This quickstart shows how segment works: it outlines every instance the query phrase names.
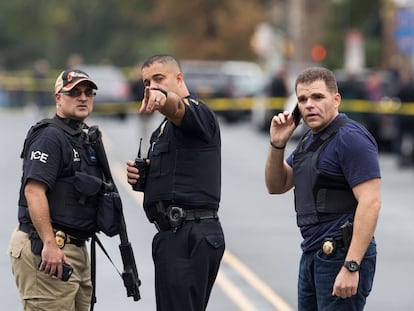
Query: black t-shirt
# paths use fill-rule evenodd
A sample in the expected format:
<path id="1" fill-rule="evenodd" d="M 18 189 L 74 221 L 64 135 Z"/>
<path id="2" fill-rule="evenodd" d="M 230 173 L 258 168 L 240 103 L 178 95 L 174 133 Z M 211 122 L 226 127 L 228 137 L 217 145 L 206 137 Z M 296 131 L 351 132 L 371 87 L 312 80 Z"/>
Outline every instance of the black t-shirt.
<path id="1" fill-rule="evenodd" d="M 25 185 L 28 179 L 33 179 L 45 183 L 52 190 L 57 178 L 64 176 L 74 172 L 74 163 L 80 162 L 80 156 L 66 135 L 64 131 L 58 127 L 49 125 L 38 129 L 30 143 L 26 146 L 25 155 L 23 162 L 23 177 L 22 184 Z M 81 126 L 80 122 L 72 120 L 62 120 L 68 125 L 73 128 Z M 79 135 L 86 135 L 85 132 Z"/>

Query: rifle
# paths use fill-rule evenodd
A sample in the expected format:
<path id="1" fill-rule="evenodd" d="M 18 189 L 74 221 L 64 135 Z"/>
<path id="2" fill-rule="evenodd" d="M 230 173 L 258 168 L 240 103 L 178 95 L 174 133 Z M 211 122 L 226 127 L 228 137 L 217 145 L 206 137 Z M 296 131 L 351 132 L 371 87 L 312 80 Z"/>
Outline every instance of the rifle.
<path id="1" fill-rule="evenodd" d="M 121 205 L 121 220 L 119 229 L 120 243 L 119 247 L 124 268 L 121 276 L 127 291 L 127 297 L 133 297 L 134 301 L 138 301 L 141 297 L 140 296 L 139 287 L 141 284 L 138 274 L 137 268 L 131 243 L 129 242 L 127 233 L 125 220 Z M 102 170 L 107 187 L 109 184 L 110 191 L 118 192 L 117 188 L 112 177 L 105 150 L 103 145 L 101 132 L 97 126 L 90 126 L 88 133 L 90 142 L 96 153 L 96 157 L 102 169 Z"/>

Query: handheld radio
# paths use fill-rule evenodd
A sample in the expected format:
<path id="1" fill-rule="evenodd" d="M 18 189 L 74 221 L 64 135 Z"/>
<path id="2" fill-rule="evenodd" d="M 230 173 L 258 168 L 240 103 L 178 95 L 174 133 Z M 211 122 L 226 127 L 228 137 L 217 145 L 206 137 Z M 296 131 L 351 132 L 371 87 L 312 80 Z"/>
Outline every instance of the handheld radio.
<path id="1" fill-rule="evenodd" d="M 140 138 L 139 148 L 138 151 L 137 156 L 135 160 L 135 165 L 134 165 L 138 170 L 139 178 L 137 182 L 133 185 L 132 186 L 133 190 L 143 192 L 145 188 L 145 186 L 147 175 L 148 166 L 145 158 L 141 158 L 141 150 L 142 138 Z"/>

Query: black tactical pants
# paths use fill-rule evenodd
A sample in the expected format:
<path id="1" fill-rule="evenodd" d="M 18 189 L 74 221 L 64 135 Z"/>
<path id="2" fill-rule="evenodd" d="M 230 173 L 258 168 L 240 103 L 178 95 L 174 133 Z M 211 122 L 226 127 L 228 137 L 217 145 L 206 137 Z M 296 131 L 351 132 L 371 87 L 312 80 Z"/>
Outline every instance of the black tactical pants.
<path id="1" fill-rule="evenodd" d="M 218 219 L 206 219 L 198 221 L 187 221 L 175 232 L 171 231 L 162 231 L 156 234 L 153 240 L 153 258 L 155 266 L 155 280 L 157 311 L 202 311 L 206 309 L 210 294 L 218 271 L 225 247 L 224 237 L 221 225 Z"/>

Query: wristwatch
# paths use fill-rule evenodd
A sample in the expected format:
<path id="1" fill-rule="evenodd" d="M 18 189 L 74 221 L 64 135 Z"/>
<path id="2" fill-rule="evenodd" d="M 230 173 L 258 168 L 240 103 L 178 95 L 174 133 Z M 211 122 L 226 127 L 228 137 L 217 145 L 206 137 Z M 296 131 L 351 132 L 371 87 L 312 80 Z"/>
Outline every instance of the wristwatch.
<path id="1" fill-rule="evenodd" d="M 343 265 L 345 267 L 349 270 L 348 271 L 352 272 L 356 272 L 360 270 L 360 266 L 356 261 L 352 260 L 350 261 L 345 261 Z"/>

